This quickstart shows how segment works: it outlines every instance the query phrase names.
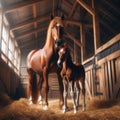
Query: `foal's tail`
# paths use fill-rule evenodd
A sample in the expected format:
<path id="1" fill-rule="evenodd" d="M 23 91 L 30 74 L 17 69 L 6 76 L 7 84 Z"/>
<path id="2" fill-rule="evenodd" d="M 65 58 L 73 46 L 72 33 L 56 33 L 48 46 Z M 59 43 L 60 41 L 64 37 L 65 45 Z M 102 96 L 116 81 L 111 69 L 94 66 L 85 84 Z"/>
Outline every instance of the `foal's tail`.
<path id="1" fill-rule="evenodd" d="M 38 95 L 38 90 L 37 77 L 35 72 L 31 69 L 27 69 L 28 75 L 28 81 L 27 94 L 29 98 L 31 96 L 32 97 L 32 101 L 33 103 L 37 103 Z"/>

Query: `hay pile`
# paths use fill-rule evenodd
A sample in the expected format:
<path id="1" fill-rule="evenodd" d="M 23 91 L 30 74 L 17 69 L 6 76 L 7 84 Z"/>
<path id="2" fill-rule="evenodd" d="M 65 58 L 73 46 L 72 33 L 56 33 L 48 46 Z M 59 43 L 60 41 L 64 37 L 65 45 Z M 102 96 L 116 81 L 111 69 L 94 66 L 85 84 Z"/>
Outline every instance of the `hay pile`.
<path id="1" fill-rule="evenodd" d="M 77 114 L 73 114 L 72 103 L 72 102 L 70 99 L 68 102 L 68 106 L 69 108 L 67 113 L 65 114 L 63 114 L 61 110 L 58 107 L 59 100 L 49 100 L 49 110 L 47 111 L 42 110 L 42 106 L 38 105 L 34 105 L 30 106 L 27 99 L 21 98 L 20 100 L 14 101 L 11 102 L 11 100 L 5 105 L 4 103 L 4 106 L 0 106 L 0 120 L 120 120 L 120 102 L 119 100 L 109 101 L 110 102 L 104 101 L 93 100 L 91 101 L 87 101 L 87 105 L 86 110 L 85 112 L 81 112 L 82 109 L 80 105 L 79 110 Z M 6 98 L 8 99 L 7 96 Z"/>

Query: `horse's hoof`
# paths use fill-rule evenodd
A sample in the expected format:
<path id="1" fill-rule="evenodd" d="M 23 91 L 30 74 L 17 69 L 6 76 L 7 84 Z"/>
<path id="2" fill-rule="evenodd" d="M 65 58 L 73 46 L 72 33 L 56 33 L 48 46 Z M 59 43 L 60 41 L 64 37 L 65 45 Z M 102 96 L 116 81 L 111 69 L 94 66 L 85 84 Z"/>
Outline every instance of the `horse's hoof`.
<path id="1" fill-rule="evenodd" d="M 46 104 L 43 108 L 43 110 L 48 110 L 48 106 Z"/>
<path id="2" fill-rule="evenodd" d="M 78 113 L 77 112 L 77 110 L 74 110 L 74 114 Z"/>
<path id="3" fill-rule="evenodd" d="M 29 105 L 33 105 L 33 102 L 31 101 L 29 101 Z"/>
<path id="4" fill-rule="evenodd" d="M 41 105 L 44 103 L 42 101 L 38 101 L 38 104 Z"/>
<path id="5" fill-rule="evenodd" d="M 85 108 L 83 108 L 82 111 L 83 113 L 85 110 Z"/>
<path id="6" fill-rule="evenodd" d="M 66 113 L 66 110 L 63 110 L 63 113 Z"/>

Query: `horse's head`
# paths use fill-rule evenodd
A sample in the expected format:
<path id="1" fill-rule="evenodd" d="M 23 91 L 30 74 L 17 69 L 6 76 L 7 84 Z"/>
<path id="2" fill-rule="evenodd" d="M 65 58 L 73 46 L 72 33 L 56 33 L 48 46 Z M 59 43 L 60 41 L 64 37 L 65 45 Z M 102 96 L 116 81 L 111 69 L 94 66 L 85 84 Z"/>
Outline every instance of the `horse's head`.
<path id="1" fill-rule="evenodd" d="M 52 33 L 51 34 L 54 40 L 55 48 L 59 47 L 62 43 L 63 32 L 64 28 L 64 21 L 63 16 L 61 17 L 56 17 L 52 19 L 51 24 L 51 31 Z"/>
<path id="2" fill-rule="evenodd" d="M 70 52 L 67 46 L 66 45 L 65 43 L 60 49 L 58 53 L 59 57 L 58 58 L 57 64 L 60 68 L 62 66 L 63 62 L 67 60 L 70 54 Z"/>

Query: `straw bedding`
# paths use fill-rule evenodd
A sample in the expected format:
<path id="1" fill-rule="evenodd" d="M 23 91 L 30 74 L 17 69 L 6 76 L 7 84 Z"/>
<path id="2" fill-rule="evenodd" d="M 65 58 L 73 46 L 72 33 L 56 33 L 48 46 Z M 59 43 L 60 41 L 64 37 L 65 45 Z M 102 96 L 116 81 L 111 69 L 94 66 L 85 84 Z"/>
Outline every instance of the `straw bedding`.
<path id="1" fill-rule="evenodd" d="M 13 101 L 6 95 L 2 95 L 0 98 L 0 120 L 120 120 L 120 100 L 118 99 L 114 100 L 107 102 L 109 101 L 91 100 L 87 100 L 86 112 L 82 112 L 81 102 L 80 101 L 80 106 L 78 111 L 77 114 L 74 114 L 73 112 L 72 105 L 72 101 L 70 100 L 68 100 L 68 112 L 64 114 L 63 115 L 62 110 L 60 110 L 58 106 L 59 100 L 57 99 L 53 100 L 49 100 L 49 110 L 45 111 L 41 108 L 43 107 L 39 105 L 29 105 L 28 100 L 24 98 L 18 99 L 20 100 Z"/>

